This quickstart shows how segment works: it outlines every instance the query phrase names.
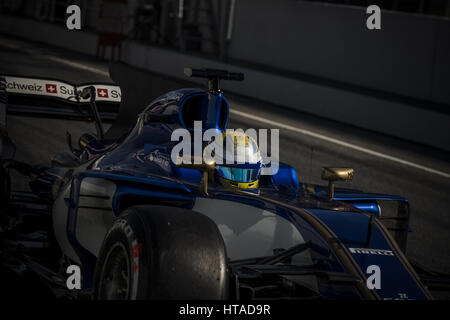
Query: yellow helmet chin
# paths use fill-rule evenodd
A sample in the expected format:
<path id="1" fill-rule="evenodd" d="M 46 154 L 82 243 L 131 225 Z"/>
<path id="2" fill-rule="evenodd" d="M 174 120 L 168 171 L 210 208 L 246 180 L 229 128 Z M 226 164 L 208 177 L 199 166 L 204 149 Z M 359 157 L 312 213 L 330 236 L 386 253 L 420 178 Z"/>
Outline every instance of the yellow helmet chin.
<path id="1" fill-rule="evenodd" d="M 249 189 L 258 188 L 259 183 L 259 179 L 256 180 L 251 182 L 238 182 L 230 180 L 223 178 L 219 178 L 221 184 L 225 187 L 235 188 L 240 189 Z"/>

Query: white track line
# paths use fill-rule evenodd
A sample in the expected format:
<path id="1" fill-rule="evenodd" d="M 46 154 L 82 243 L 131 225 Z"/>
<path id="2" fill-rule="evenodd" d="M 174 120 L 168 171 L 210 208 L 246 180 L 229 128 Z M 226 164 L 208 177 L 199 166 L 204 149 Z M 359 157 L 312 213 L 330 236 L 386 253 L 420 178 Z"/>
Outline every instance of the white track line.
<path id="1" fill-rule="evenodd" d="M 269 120 L 261 117 L 249 114 L 238 110 L 230 109 L 230 113 L 249 119 L 274 126 L 278 128 L 281 128 L 308 136 L 331 143 L 351 149 L 380 158 L 384 159 L 433 174 L 446 178 L 450 178 L 450 174 L 448 173 L 437 170 L 418 164 L 396 157 L 365 148 L 318 133 Z M 43 58 L 72 67 L 98 74 L 104 76 L 109 76 L 109 72 L 100 69 L 95 67 L 92 67 L 65 59 L 54 56 L 46 55 L 39 55 Z M 14 45 L 7 44 L 7 46 L 26 51 L 28 50 Z"/>
<path id="2" fill-rule="evenodd" d="M 75 68 L 97 74 L 102 76 L 109 77 L 109 72 L 93 67 L 88 66 L 80 63 L 74 62 L 61 58 L 53 56 L 45 55 L 40 56 L 49 60 L 55 62 L 69 66 Z"/>
<path id="3" fill-rule="evenodd" d="M 284 124 L 273 121 L 257 116 L 246 113 L 241 111 L 230 109 L 230 113 L 249 119 L 263 123 L 273 126 L 277 128 L 281 128 L 308 136 L 341 146 L 361 152 L 367 154 L 394 162 L 417 169 L 444 177 L 445 178 L 450 178 L 450 174 L 445 172 L 440 171 L 418 164 L 396 157 L 375 151 L 346 142 L 327 136 L 318 133 Z"/>
<path id="4" fill-rule="evenodd" d="M 17 44 L 4 41 L 1 45 L 24 52 L 29 53 L 27 54 L 38 56 L 45 59 L 61 64 L 65 65 L 82 70 L 88 71 L 102 76 L 109 77 L 109 72 L 95 67 L 91 67 L 81 63 L 74 62 L 70 60 L 62 58 L 55 56 L 43 54 L 38 51 L 34 49 L 24 48 Z"/>

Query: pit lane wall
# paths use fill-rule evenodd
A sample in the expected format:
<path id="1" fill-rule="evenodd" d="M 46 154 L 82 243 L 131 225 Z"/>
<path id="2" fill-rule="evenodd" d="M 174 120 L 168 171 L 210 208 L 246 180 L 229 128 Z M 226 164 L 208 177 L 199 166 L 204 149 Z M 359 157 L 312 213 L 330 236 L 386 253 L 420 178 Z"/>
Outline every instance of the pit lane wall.
<path id="1" fill-rule="evenodd" d="M 236 8 L 232 38 L 227 47 L 228 63 L 131 41 L 124 43 L 122 60 L 133 66 L 184 80 L 183 70 L 185 66 L 219 68 L 245 72 L 246 79 L 243 83 L 223 82 L 222 87 L 228 91 L 356 126 L 450 151 L 450 19 L 405 14 L 387 11 L 382 13 L 382 31 L 370 31 L 365 28 L 366 15 L 364 9 L 355 7 L 344 7 L 287 0 L 238 0 Z M 0 16 L 0 32 L 61 47 L 94 56 L 98 37 L 93 33 L 66 30 L 64 25 L 59 26 L 16 17 Z"/>

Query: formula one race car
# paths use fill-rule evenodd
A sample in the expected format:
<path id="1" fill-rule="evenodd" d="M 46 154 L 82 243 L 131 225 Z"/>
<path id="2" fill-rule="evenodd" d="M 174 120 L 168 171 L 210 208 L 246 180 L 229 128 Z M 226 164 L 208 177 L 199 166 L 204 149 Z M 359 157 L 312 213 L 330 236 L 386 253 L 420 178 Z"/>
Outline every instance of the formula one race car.
<path id="1" fill-rule="evenodd" d="M 210 69 L 186 69 L 187 76 L 208 78 L 208 89 L 181 89 L 164 94 L 150 103 L 144 101 L 128 103 L 126 92 L 111 84 L 73 85 L 59 80 L 33 79 L 15 76 L 3 76 L 0 94 L 1 137 L 2 141 L 0 175 L 0 250 L 2 267 L 20 277 L 32 277 L 47 285 L 55 296 L 66 298 L 123 299 L 245 299 L 291 298 L 306 299 L 430 299 L 430 293 L 405 256 L 409 217 L 408 201 L 401 197 L 334 188 L 335 181 L 352 179 L 352 168 L 323 168 L 322 176 L 329 186 L 311 185 L 299 180 L 292 166 L 280 163 L 277 174 L 262 176 L 258 166 L 228 166 L 207 162 L 174 164 L 170 152 L 178 142 L 171 139 L 174 130 L 182 128 L 192 132 L 196 121 L 201 121 L 202 130 L 214 129 L 221 135 L 227 127 L 230 106 L 219 87 L 219 80 L 243 80 L 242 74 Z M 96 124 L 97 133 L 86 133 L 80 137 L 78 146 L 74 147 L 68 134 L 69 153 L 60 153 L 52 158 L 52 168 L 13 160 L 15 146 L 7 133 L 6 118 L 8 114 L 90 120 Z M 10 170 L 17 170 L 29 179 L 31 193 L 11 191 Z M 70 290 L 66 285 L 67 268 L 73 264 L 81 268 L 81 289 Z M 104 122 L 116 119 L 105 134 Z"/>

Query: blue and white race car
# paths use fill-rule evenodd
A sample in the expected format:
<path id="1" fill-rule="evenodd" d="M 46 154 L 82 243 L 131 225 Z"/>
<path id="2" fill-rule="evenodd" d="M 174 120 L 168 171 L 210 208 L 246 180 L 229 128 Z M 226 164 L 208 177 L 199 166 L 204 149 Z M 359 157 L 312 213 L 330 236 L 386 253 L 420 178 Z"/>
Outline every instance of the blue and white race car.
<path id="1" fill-rule="evenodd" d="M 312 185 L 299 180 L 294 167 L 280 163 L 277 174 L 261 176 L 258 167 L 236 167 L 211 163 L 174 164 L 170 154 L 176 142 L 171 139 L 173 131 L 182 128 L 192 132 L 194 121 L 201 121 L 203 130 L 214 129 L 221 134 L 227 127 L 230 106 L 219 87 L 219 80 L 242 80 L 244 75 L 220 70 L 188 69 L 187 75 L 208 78 L 208 89 L 181 89 L 164 94 L 149 104 L 129 105 L 121 99 L 121 87 L 109 84 L 74 85 L 58 80 L 2 76 L 0 109 L 3 119 L 0 177 L 0 248 L 3 266 L 20 275 L 32 274 L 48 285 L 57 297 L 91 297 L 95 299 L 269 299 L 286 298 L 309 299 L 430 299 L 430 292 L 405 256 L 409 217 L 408 201 L 401 197 L 334 188 L 335 181 L 352 179 L 352 168 L 323 168 L 322 177 L 329 186 Z M 8 136 L 5 118 L 9 114 L 28 115 L 69 119 L 89 118 L 96 123 L 97 132 L 83 134 L 76 149 L 67 136 L 71 152 L 56 154 L 50 168 L 13 160 L 15 146 Z M 10 170 L 16 170 L 29 177 L 32 194 L 16 192 L 10 189 Z M 70 291 L 66 286 L 67 268 L 73 264 L 81 268 L 82 288 Z M 116 114 L 120 114 L 106 134 L 103 129 L 103 121 L 114 120 Z M 383 203 L 392 203 L 394 210 L 383 209 Z"/>

